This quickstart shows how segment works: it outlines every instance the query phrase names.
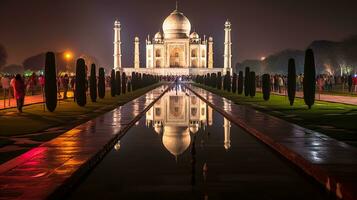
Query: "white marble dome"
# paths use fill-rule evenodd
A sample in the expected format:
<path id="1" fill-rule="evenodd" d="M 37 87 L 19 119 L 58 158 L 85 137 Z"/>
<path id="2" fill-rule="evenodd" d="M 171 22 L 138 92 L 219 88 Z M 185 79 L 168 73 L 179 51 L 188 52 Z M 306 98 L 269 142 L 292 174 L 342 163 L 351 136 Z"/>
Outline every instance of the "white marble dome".
<path id="1" fill-rule="evenodd" d="M 171 39 L 188 38 L 191 30 L 191 24 L 187 17 L 182 13 L 177 10 L 174 10 L 165 20 L 163 24 L 163 28 L 164 36 L 165 39 Z"/>
<path id="2" fill-rule="evenodd" d="M 161 39 L 159 40 L 163 39 L 163 37 L 161 33 L 162 32 L 157 32 L 154 37 L 154 39 Z"/>
<path id="3" fill-rule="evenodd" d="M 199 39 L 199 36 L 197 32 L 193 32 L 190 34 L 190 38 L 193 39 Z"/>
<path id="4" fill-rule="evenodd" d="M 180 155 L 185 152 L 188 148 L 190 144 L 191 140 L 188 127 L 169 126 L 165 126 L 163 135 L 162 140 L 163 144 L 168 151 L 173 155 L 176 157 Z"/>

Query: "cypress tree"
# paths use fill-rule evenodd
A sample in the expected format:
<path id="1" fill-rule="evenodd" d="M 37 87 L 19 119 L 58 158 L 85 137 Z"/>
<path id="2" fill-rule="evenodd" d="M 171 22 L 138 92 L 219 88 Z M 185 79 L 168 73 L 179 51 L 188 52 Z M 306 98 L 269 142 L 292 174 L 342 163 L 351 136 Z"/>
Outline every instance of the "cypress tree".
<path id="1" fill-rule="evenodd" d="M 291 107 L 292 106 L 294 102 L 296 91 L 296 72 L 295 63 L 294 59 L 289 59 L 288 66 L 288 84 L 287 82 L 288 90 L 288 96 Z"/>
<path id="2" fill-rule="evenodd" d="M 85 106 L 86 104 L 86 72 L 86 68 L 84 59 L 81 58 L 77 60 L 76 69 L 76 88 L 75 93 L 76 97 L 76 101 L 79 106 Z"/>
<path id="3" fill-rule="evenodd" d="M 56 109 L 57 103 L 57 86 L 56 73 L 56 69 L 55 54 L 52 52 L 48 52 L 46 53 L 45 64 L 45 101 L 47 109 L 51 112 L 52 112 Z"/>
<path id="4" fill-rule="evenodd" d="M 255 72 L 253 71 L 251 72 L 250 73 L 249 82 L 250 80 L 249 89 L 249 93 L 251 97 L 254 97 L 256 93 L 256 79 Z"/>
<path id="5" fill-rule="evenodd" d="M 242 94 L 243 92 L 243 72 L 241 71 L 239 71 L 238 80 L 238 94 Z"/>
<path id="6" fill-rule="evenodd" d="M 127 90 L 129 94 L 132 90 L 132 86 L 131 81 L 128 81 L 127 86 Z"/>
<path id="7" fill-rule="evenodd" d="M 104 68 L 99 68 L 99 72 L 98 87 L 98 95 L 100 99 L 103 99 L 105 96 L 105 89 L 106 91 L 105 84 L 105 72 Z"/>
<path id="8" fill-rule="evenodd" d="M 207 74 L 206 78 L 207 76 L 207 81 L 206 85 L 209 86 L 213 85 L 211 83 L 211 77 L 210 73 L 207 73 Z"/>
<path id="9" fill-rule="evenodd" d="M 230 92 L 231 92 L 232 85 L 231 76 L 229 71 L 227 71 L 226 74 L 226 83 L 227 91 Z"/>
<path id="10" fill-rule="evenodd" d="M 250 87 L 249 89 L 250 81 L 249 79 L 250 75 L 250 71 L 249 67 L 246 67 L 245 70 L 244 85 L 244 92 L 245 96 L 249 96 L 250 92 Z"/>
<path id="11" fill-rule="evenodd" d="M 216 82 L 217 82 L 216 78 L 216 74 L 215 73 L 211 73 L 211 87 L 216 88 Z"/>
<path id="12" fill-rule="evenodd" d="M 132 72 L 131 79 L 132 90 L 135 91 L 136 89 L 136 76 L 135 72 Z"/>
<path id="13" fill-rule="evenodd" d="M 91 66 L 90 84 L 89 87 L 90 85 L 90 94 L 91 100 L 92 102 L 96 102 L 97 96 L 97 88 L 96 71 L 96 65 L 93 63 Z"/>
<path id="14" fill-rule="evenodd" d="M 232 92 L 235 93 L 236 93 L 237 89 L 237 74 L 235 73 L 233 73 L 232 88 Z"/>
<path id="15" fill-rule="evenodd" d="M 115 71 L 113 68 L 111 71 L 110 83 L 111 89 L 111 95 L 113 98 L 116 94 L 116 84 Z"/>
<path id="16" fill-rule="evenodd" d="M 223 78 L 223 90 L 226 91 L 227 89 L 227 74 L 225 74 Z"/>
<path id="17" fill-rule="evenodd" d="M 116 95 L 120 95 L 121 93 L 121 76 L 120 71 L 116 71 Z"/>
<path id="18" fill-rule="evenodd" d="M 270 75 L 268 74 L 263 74 L 262 79 L 262 85 L 263 99 L 266 101 L 268 101 L 270 97 L 270 88 L 271 90 L 270 83 Z"/>
<path id="19" fill-rule="evenodd" d="M 221 90 L 222 88 L 222 77 L 221 72 L 218 72 L 217 79 L 217 89 Z"/>
<path id="20" fill-rule="evenodd" d="M 316 87 L 315 76 L 316 76 L 315 67 L 314 54 L 312 49 L 308 49 L 307 51 L 306 49 L 304 68 L 304 72 L 303 87 L 304 99 L 305 103 L 308 107 L 310 110 L 315 100 L 315 91 Z"/>
<path id="21" fill-rule="evenodd" d="M 127 78 L 125 72 L 123 72 L 122 75 L 122 94 L 125 94 L 126 92 L 127 82 Z"/>

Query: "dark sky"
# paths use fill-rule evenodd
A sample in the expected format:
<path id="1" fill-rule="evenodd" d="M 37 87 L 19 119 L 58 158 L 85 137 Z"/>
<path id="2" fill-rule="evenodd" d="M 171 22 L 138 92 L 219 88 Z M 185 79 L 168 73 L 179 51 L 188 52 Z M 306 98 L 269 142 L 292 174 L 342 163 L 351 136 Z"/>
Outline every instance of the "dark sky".
<path id="1" fill-rule="evenodd" d="M 133 66 L 133 41 L 136 34 L 141 40 L 141 60 L 144 61 L 145 38 L 147 34 L 154 35 L 161 27 L 164 20 L 175 7 L 175 0 L 99 0 L 95 1 L 87 0 L 0 0 L 0 43 L 5 45 L 9 55 L 8 63 L 21 63 L 26 57 L 51 50 L 56 51 L 73 50 L 77 56 L 83 52 L 94 56 L 100 61 L 101 65 L 112 66 L 113 60 L 113 22 L 116 17 L 122 23 L 123 61 L 123 66 Z M 227 17 L 232 21 L 233 62 L 240 61 L 250 58 L 259 58 L 279 51 L 288 48 L 304 49 L 311 41 L 323 39 L 330 40 L 339 40 L 357 33 L 357 0 L 233 0 L 212 0 L 208 1 L 200 0 L 179 0 L 179 8 L 189 19 L 194 29 L 201 35 L 212 35 L 215 43 L 215 66 L 222 66 L 223 42 L 224 38 L 223 25 Z"/>

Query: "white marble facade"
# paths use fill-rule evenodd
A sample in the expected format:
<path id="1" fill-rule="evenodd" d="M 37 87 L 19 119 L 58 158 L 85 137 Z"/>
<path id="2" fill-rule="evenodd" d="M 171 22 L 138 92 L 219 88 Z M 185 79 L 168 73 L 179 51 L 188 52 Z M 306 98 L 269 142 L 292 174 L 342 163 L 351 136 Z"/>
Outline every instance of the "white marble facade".
<path id="1" fill-rule="evenodd" d="M 231 45 L 230 40 L 231 28 L 227 26 L 228 20 L 225 25 L 226 38 L 225 47 L 225 61 L 224 68 L 214 68 L 213 59 L 213 38 L 200 37 L 196 31 L 191 32 L 191 24 L 188 18 L 176 8 L 164 21 L 162 26 L 162 30 L 156 33 L 153 38 L 147 37 L 146 42 L 146 66 L 139 68 L 138 66 L 139 44 L 138 46 L 139 38 L 135 37 L 135 60 L 134 58 L 135 68 L 125 68 L 117 69 L 121 64 L 115 64 L 117 70 L 122 70 L 129 74 L 134 71 L 142 73 L 148 73 L 162 75 L 192 75 L 222 72 L 223 75 L 227 71 L 231 71 L 231 66 L 227 66 L 226 63 L 232 63 L 226 59 L 231 59 Z M 114 30 L 117 31 L 114 43 L 115 45 L 114 61 L 117 63 L 120 58 L 116 58 L 116 56 L 121 56 L 121 52 L 118 54 L 118 44 L 121 45 L 119 29 L 118 28 Z M 226 42 L 229 36 L 229 43 Z"/>

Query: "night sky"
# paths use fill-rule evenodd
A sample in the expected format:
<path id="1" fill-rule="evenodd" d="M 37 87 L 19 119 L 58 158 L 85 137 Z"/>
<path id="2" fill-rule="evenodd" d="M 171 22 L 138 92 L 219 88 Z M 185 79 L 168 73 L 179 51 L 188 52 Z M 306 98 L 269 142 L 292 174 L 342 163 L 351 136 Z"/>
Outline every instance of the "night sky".
<path id="1" fill-rule="evenodd" d="M 0 43 L 5 46 L 9 55 L 7 64 L 20 64 L 25 58 L 42 52 L 72 50 L 78 56 L 84 52 L 97 58 L 102 66 L 113 66 L 113 23 L 115 18 L 120 19 L 122 26 L 122 44 L 123 66 L 133 66 L 133 41 L 135 36 L 139 36 L 141 41 L 141 60 L 143 65 L 144 59 L 145 39 L 148 33 L 152 36 L 161 28 L 163 21 L 175 7 L 175 0 L 102 0 L 98 1 L 82 0 L 77 1 L 71 0 L 50 1 L 38 0 L 0 0 Z M 215 66 L 223 66 L 223 57 L 224 23 L 227 18 L 232 21 L 233 63 L 247 59 L 257 59 L 287 48 L 303 49 L 314 40 L 339 40 L 357 33 L 357 0 L 295 0 L 212 0 L 208 1 L 200 0 L 179 0 L 179 8 L 189 19 L 193 28 L 201 35 L 213 36 L 215 44 Z"/>

